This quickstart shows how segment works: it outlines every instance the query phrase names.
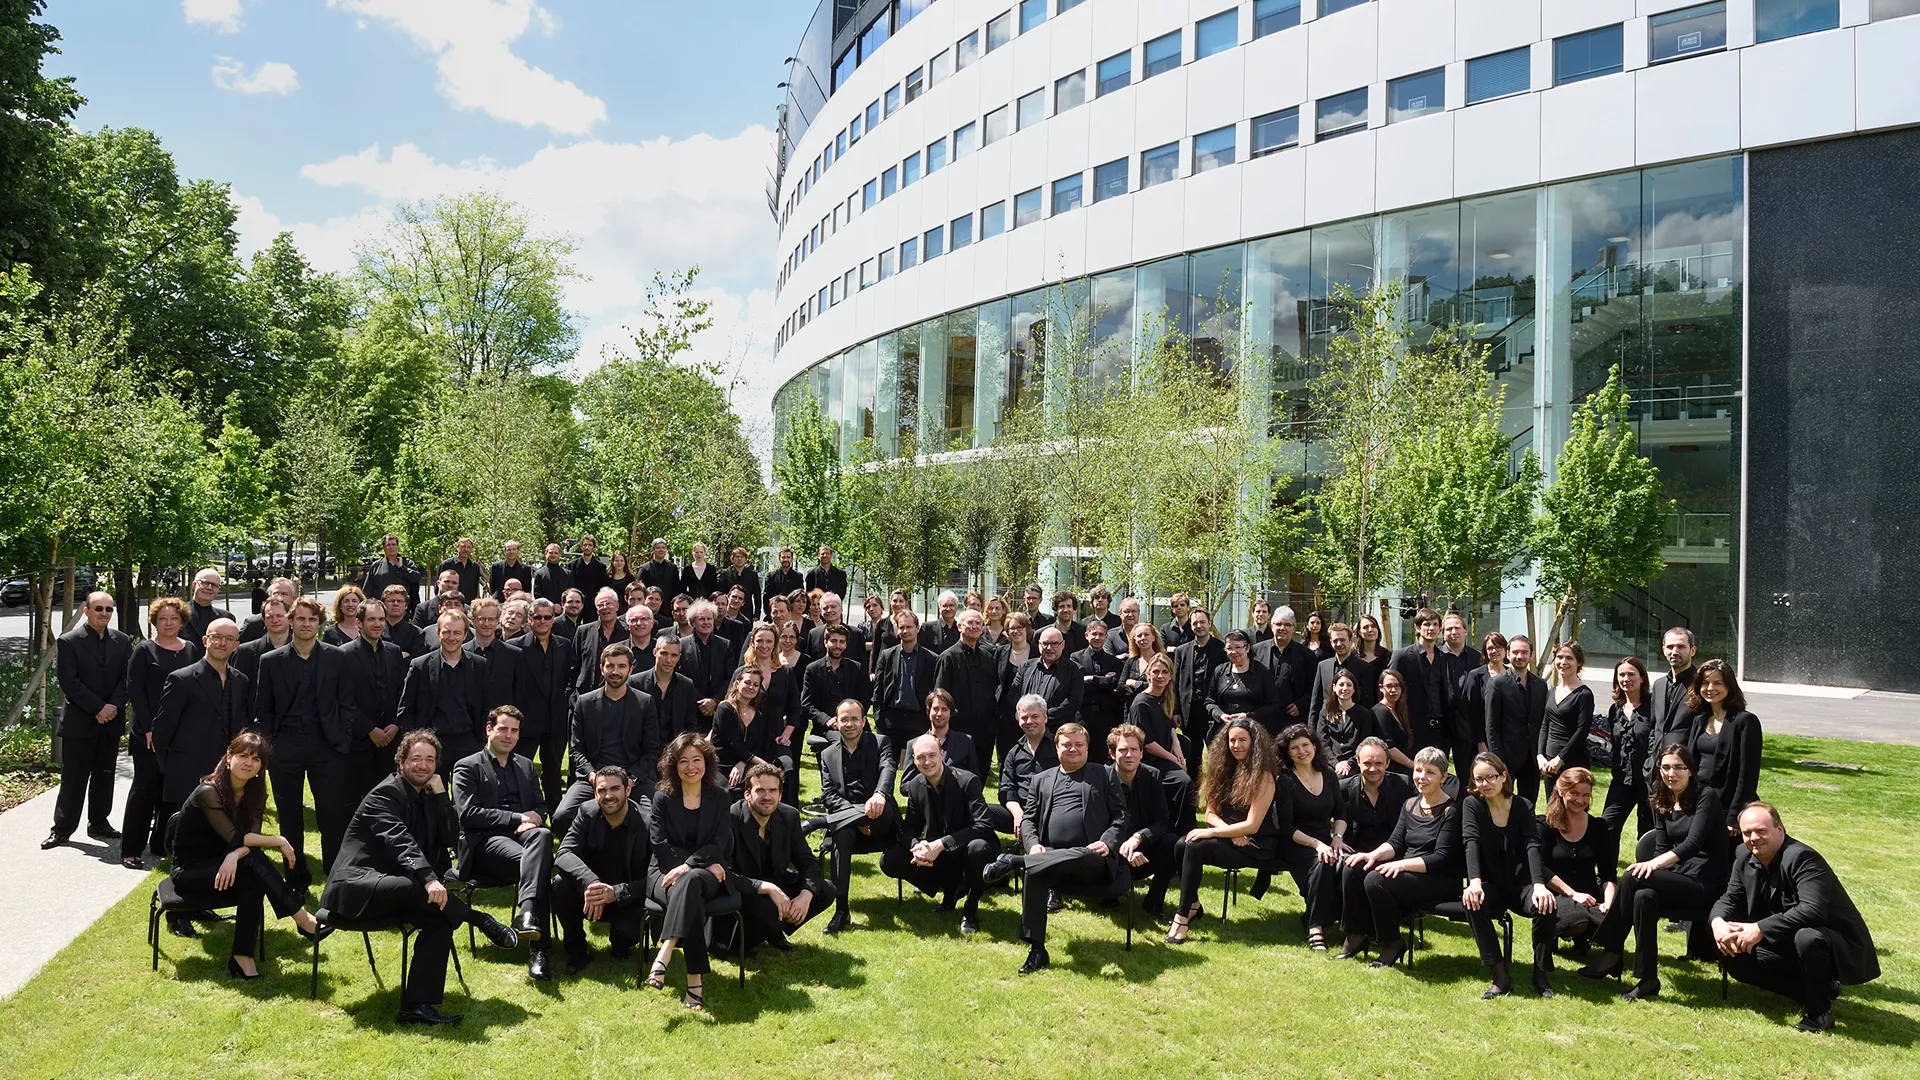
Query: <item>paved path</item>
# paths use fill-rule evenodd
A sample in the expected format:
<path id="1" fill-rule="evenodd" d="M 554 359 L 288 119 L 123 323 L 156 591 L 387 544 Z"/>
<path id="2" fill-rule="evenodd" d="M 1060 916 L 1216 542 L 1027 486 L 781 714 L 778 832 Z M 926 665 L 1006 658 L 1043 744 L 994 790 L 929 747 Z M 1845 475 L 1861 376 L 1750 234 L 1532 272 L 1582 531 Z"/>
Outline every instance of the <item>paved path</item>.
<path id="1" fill-rule="evenodd" d="M 1912 745 L 1920 745 L 1920 695 L 1875 691 L 1844 691 L 1839 697 L 1824 688 L 1769 688 L 1763 691 L 1747 690 L 1748 708 L 1760 719 L 1764 733 L 1784 734 Z"/>
<path id="2" fill-rule="evenodd" d="M 37 848 L 51 826 L 56 791 L 49 791 L 0 815 L 0 907 L 0 999 L 11 994 L 112 906 L 148 880 L 149 876 L 119 866 L 119 842 L 87 839 L 83 827 L 67 845 L 44 852 Z M 132 776 L 131 758 L 121 756 L 112 823 L 117 829 Z"/>

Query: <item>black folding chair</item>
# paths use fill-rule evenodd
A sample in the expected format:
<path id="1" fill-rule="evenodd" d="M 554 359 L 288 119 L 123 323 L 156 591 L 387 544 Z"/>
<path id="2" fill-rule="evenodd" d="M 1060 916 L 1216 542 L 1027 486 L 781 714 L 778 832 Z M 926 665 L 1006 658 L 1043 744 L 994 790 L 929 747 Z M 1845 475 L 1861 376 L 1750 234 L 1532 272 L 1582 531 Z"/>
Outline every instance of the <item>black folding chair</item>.
<path id="1" fill-rule="evenodd" d="M 518 881 L 493 878 L 481 874 L 476 867 L 471 878 L 464 865 L 449 882 L 462 900 L 469 908 L 473 907 L 473 898 L 476 892 L 483 889 L 506 888 L 518 888 Z M 548 904 L 544 917 L 543 941 L 551 942 L 554 936 L 551 904 Z M 469 921 L 469 956 L 477 956 L 477 937 L 474 924 Z"/>
<path id="2" fill-rule="evenodd" d="M 335 919 L 322 908 L 316 915 L 320 922 L 336 931 L 361 932 L 370 970 L 378 983 L 380 978 L 369 938 L 373 932 L 398 931 L 402 938 L 400 986 L 403 996 L 408 975 L 411 938 L 418 929 L 397 917 L 386 917 L 375 919 Z M 321 955 L 319 937 L 313 940 L 310 980 L 310 999 L 317 998 L 317 978 Z M 450 949 L 450 956 L 463 991 L 469 992 L 456 948 Z"/>
<path id="3" fill-rule="evenodd" d="M 148 924 L 148 940 L 151 950 L 151 970 L 157 971 L 159 955 L 160 927 L 163 916 L 176 913 L 210 912 L 237 907 L 236 892 L 214 890 L 182 892 L 170 876 L 163 876 L 155 884 L 151 893 Z M 164 830 L 168 851 L 173 852 L 179 826 L 180 813 L 176 812 L 169 818 Z M 261 961 L 266 959 L 266 921 L 262 919 L 255 959 Z"/>
<path id="4" fill-rule="evenodd" d="M 1405 914 L 1408 935 L 1408 946 L 1403 955 L 1409 972 L 1413 969 L 1415 946 L 1426 947 L 1425 930 L 1428 916 L 1442 918 L 1456 922 L 1472 924 L 1472 913 L 1458 900 L 1433 902 L 1408 910 Z M 1494 918 L 1501 932 L 1504 961 L 1511 965 L 1513 956 L 1514 921 L 1510 912 L 1502 909 Z"/>
<path id="5" fill-rule="evenodd" d="M 744 988 L 746 981 L 745 963 L 746 957 L 746 937 L 744 927 L 743 900 L 738 893 L 728 889 L 707 904 L 705 911 L 710 938 L 716 922 L 730 919 L 734 924 L 737 966 L 739 970 L 739 985 Z M 645 903 L 643 948 L 654 949 L 662 938 L 654 934 L 654 925 L 658 921 L 662 935 L 664 931 L 664 906 L 649 897 Z"/>

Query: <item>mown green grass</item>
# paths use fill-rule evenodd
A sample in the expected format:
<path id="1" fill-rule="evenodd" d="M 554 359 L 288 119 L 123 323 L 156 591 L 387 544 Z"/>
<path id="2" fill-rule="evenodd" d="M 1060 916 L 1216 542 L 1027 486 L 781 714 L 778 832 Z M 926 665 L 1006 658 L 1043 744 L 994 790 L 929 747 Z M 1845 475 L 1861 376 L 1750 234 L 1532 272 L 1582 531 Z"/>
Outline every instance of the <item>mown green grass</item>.
<path id="1" fill-rule="evenodd" d="M 226 925 L 196 942 L 165 936 L 160 971 L 149 972 L 144 936 L 147 888 L 138 889 L 0 1008 L 0 1077 L 419 1077 L 685 1075 L 881 1077 L 1000 1076 L 1687 1076 L 1913 1076 L 1920 1072 L 1920 929 L 1920 840 L 1913 825 L 1920 802 L 1920 748 L 1769 737 L 1760 792 L 1781 805 L 1790 830 L 1827 854 L 1865 914 L 1881 951 L 1884 978 L 1843 996 L 1833 1037 L 1796 1035 L 1794 1003 L 1737 985 L 1723 1005 L 1713 968 L 1665 959 L 1661 1001 L 1633 1004 L 1615 1001 L 1616 985 L 1580 981 L 1562 959 L 1552 1002 L 1518 996 L 1482 1003 L 1483 976 L 1465 926 L 1434 924 L 1413 976 L 1311 954 L 1302 944 L 1299 898 L 1280 888 L 1258 903 L 1241 897 L 1226 928 L 1219 925 L 1220 879 L 1210 875 L 1204 899 L 1210 916 L 1184 948 L 1162 945 L 1160 928 L 1137 926 L 1133 950 L 1123 951 L 1121 911 L 1075 906 L 1053 919 L 1051 971 L 1021 978 L 1017 896 L 993 893 L 983 909 L 984 934 L 962 939 L 956 917 L 910 891 L 901 905 L 869 855 L 855 861 L 855 930 L 832 940 L 808 926 L 792 955 L 756 953 L 743 991 L 723 961 L 707 981 L 710 1017 L 696 1018 L 678 1005 L 679 962 L 665 994 L 635 988 L 638 960 L 619 966 L 601 951 L 585 975 L 538 986 L 525 979 L 523 952 L 465 958 L 470 999 L 451 978 L 446 1009 L 467 1014 L 459 1027 L 431 1033 L 395 1028 L 398 936 L 375 936 L 383 984 L 370 976 L 357 935 L 327 941 L 319 1001 L 307 1000 L 307 957 L 289 923 L 274 924 L 266 980 L 244 986 L 225 977 Z M 1868 765 L 1863 774 L 1795 767 L 1804 757 Z M 1518 983 L 1526 986 L 1527 928 L 1517 928 Z M 482 902 L 502 912 L 510 897 L 494 890 Z M 1667 958 L 1681 951 L 1679 935 L 1661 935 Z"/>

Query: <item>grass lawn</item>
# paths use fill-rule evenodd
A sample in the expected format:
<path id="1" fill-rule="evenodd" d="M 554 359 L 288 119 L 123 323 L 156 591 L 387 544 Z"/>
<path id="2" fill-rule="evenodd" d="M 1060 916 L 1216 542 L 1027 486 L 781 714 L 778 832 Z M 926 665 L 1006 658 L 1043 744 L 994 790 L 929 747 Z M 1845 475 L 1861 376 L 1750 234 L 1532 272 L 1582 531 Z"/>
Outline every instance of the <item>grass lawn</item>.
<path id="1" fill-rule="evenodd" d="M 1052 970 L 1019 978 L 1018 897 L 994 892 L 983 906 L 983 935 L 961 938 L 956 917 L 913 893 L 900 905 L 872 855 L 856 859 L 853 932 L 828 940 L 811 923 L 792 954 L 755 953 L 744 992 L 720 959 L 707 983 L 708 1018 L 681 1008 L 677 959 L 667 994 L 635 989 L 637 966 L 607 959 L 602 935 L 589 971 L 539 987 L 525 978 L 524 951 L 465 959 L 470 999 L 451 977 L 446 1009 L 467 1014 L 459 1027 L 427 1034 L 395 1028 L 398 935 L 375 936 L 383 984 L 371 977 L 357 935 L 337 935 L 325 944 L 319 1001 L 308 1001 L 306 954 L 290 923 L 272 923 L 266 979 L 244 986 L 225 977 L 226 923 L 195 942 L 163 935 L 161 970 L 149 972 L 144 936 L 148 889 L 140 887 L 0 1008 L 0 1077 L 425 1077 L 745 1074 L 761 1076 L 1350 1076 L 1904 1076 L 1920 1074 L 1920 930 L 1920 840 L 1911 824 L 1920 801 L 1920 748 L 1769 737 L 1759 790 L 1782 806 L 1790 831 L 1826 854 L 1866 916 L 1882 955 L 1883 979 L 1842 996 L 1833 1037 L 1795 1034 L 1795 1004 L 1736 984 L 1724 1005 L 1713 968 L 1680 962 L 1681 936 L 1662 934 L 1664 997 L 1648 1004 L 1615 1001 L 1618 986 L 1581 981 L 1561 959 L 1555 999 L 1478 1000 L 1485 983 L 1466 926 L 1435 922 L 1413 977 L 1305 950 L 1291 883 L 1255 903 L 1243 896 L 1222 929 L 1218 875 L 1202 894 L 1210 915 L 1184 948 L 1162 945 L 1160 928 L 1137 926 L 1133 950 L 1122 951 L 1122 912 L 1075 905 L 1052 920 Z M 1516 929 L 1516 984 L 1528 986 L 1526 925 Z M 1867 764 L 1863 774 L 1795 766 L 1804 758 Z M 481 901 L 500 914 L 511 896 L 496 889 Z"/>

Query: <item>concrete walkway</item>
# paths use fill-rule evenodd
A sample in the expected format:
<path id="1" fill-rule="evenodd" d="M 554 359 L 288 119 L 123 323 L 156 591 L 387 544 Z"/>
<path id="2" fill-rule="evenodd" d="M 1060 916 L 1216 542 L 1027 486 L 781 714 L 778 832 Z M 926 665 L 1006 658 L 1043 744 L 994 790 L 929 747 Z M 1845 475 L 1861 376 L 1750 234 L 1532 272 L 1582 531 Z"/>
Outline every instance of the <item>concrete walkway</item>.
<path id="1" fill-rule="evenodd" d="M 0 925 L 8 928 L 0 937 L 0 999 L 9 995 L 33 977 L 56 954 L 120 900 L 147 881 L 150 876 L 120 867 L 119 841 L 97 841 L 85 836 L 84 825 L 67 845 L 44 852 L 37 847 L 51 829 L 56 791 L 49 791 L 0 815 L 0 864 L 5 884 L 0 890 Z M 117 829 L 132 776 L 131 758 L 121 756 L 112 822 Z"/>
<path id="2" fill-rule="evenodd" d="M 1760 719 L 1764 733 L 1914 745 L 1920 745 L 1920 695 L 1875 691 L 1835 691 L 1829 688 L 1770 686 L 1763 690 L 1745 687 L 1749 710 Z"/>

